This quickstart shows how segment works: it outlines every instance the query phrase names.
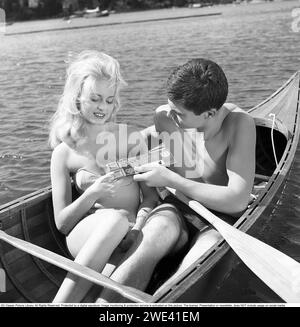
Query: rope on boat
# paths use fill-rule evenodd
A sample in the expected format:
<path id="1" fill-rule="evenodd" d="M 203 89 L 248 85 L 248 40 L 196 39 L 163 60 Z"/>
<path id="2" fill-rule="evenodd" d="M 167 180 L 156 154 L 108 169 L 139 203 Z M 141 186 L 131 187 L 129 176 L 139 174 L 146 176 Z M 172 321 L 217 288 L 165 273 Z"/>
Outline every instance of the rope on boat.
<path id="1" fill-rule="evenodd" d="M 272 123 L 271 134 L 271 138 L 273 153 L 276 165 L 277 168 L 278 165 L 278 161 L 276 153 L 276 151 L 274 143 L 274 131 L 276 115 L 274 113 L 270 113 L 269 116 L 270 117 L 272 117 Z"/>

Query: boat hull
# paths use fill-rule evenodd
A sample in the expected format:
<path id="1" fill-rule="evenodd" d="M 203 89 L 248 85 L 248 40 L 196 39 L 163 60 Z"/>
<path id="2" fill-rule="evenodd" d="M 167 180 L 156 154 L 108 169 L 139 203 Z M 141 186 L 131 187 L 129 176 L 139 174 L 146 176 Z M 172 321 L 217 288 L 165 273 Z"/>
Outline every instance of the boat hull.
<path id="1" fill-rule="evenodd" d="M 251 113 L 255 117 L 257 133 L 256 158 L 256 174 L 259 183 L 262 177 L 266 179 L 263 189 L 258 192 L 258 197 L 233 226 L 277 248 L 276 239 L 270 240 L 272 233 L 269 229 L 270 223 L 274 217 L 284 215 L 287 204 L 289 192 L 299 192 L 299 186 L 294 184 L 300 173 L 300 163 L 294 159 L 300 156 L 299 141 L 300 120 L 299 115 L 299 74 L 296 74 L 284 87 L 260 105 L 252 109 Z M 157 302 L 223 302 L 234 301 L 230 294 L 232 280 L 231 276 L 235 276 L 243 264 L 223 239 L 210 249 L 174 281 L 173 285 L 163 288 L 158 293 Z M 47 303 L 52 301 L 65 275 L 66 271 L 49 264 L 11 246 L 4 242 L 0 242 L 0 269 L 4 269 L 6 276 L 6 289 L 0 296 L 0 303 L 22 302 Z M 11 235 L 48 249 L 66 257 L 70 257 L 65 245 L 64 238 L 57 230 L 54 222 L 51 195 L 51 186 L 11 202 L 0 207 L 0 229 Z M 263 286 L 262 297 L 267 302 L 281 302 L 281 299 L 266 286 Z M 153 293 L 163 282 L 158 268 L 147 291 Z M 280 118 L 274 121 L 268 117 L 269 109 Z M 168 266 L 163 260 L 160 265 L 163 271 Z M 288 103 L 286 113 L 282 113 L 281 107 Z M 229 298 L 225 299 L 223 290 L 226 286 Z M 262 285 L 260 281 L 256 280 L 255 285 Z M 276 147 L 275 154 L 272 140 Z M 248 269 L 245 274 L 251 274 Z M 279 162 L 276 164 L 275 155 Z"/>

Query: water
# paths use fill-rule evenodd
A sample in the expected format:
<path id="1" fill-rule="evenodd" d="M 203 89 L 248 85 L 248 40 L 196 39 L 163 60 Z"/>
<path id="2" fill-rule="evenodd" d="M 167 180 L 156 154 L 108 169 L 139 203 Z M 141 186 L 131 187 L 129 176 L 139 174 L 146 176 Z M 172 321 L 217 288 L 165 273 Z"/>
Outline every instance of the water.
<path id="1" fill-rule="evenodd" d="M 234 102 L 246 110 L 263 100 L 286 81 L 292 73 L 300 68 L 300 34 L 292 31 L 292 9 L 300 7 L 299 0 L 237 6 L 231 5 L 209 8 L 211 12 L 222 12 L 222 16 L 200 17 L 133 24 L 109 25 L 92 28 L 0 37 L 0 205 L 50 184 L 49 171 L 51 151 L 47 143 L 48 131 L 48 121 L 55 109 L 62 90 L 66 65 L 64 61 L 70 51 L 78 52 L 85 49 L 96 49 L 107 53 L 118 59 L 128 86 L 122 93 L 122 109 L 119 115 L 119 121 L 132 124 L 142 128 L 152 124 L 153 112 L 157 106 L 166 102 L 165 81 L 171 69 L 193 57 L 208 57 L 218 62 L 224 69 L 229 79 L 230 89 L 228 102 Z M 113 20 L 128 18 L 132 20 L 162 16 L 169 17 L 174 16 L 174 10 L 154 11 L 111 16 Z M 25 22 L 12 25 L 12 32 L 35 29 L 39 22 Z M 199 14 L 201 9 L 176 9 L 176 15 Z M 61 21 L 54 20 L 39 23 L 46 29 L 55 28 Z M 295 220 L 300 210 L 296 208 L 293 214 Z M 299 242 L 299 236 L 293 243 Z"/>

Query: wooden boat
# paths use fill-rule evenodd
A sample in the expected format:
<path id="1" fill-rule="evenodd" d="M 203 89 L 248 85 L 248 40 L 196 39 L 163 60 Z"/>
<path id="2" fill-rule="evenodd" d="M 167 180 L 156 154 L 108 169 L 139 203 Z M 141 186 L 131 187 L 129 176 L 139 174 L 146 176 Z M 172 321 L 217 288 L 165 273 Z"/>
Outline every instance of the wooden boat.
<path id="1" fill-rule="evenodd" d="M 86 11 L 83 16 L 83 17 L 88 18 L 107 17 L 110 14 L 108 10 L 98 11 L 92 12 L 88 12 L 86 9 Z"/>
<path id="2" fill-rule="evenodd" d="M 87 9 L 74 11 L 71 15 L 64 18 L 65 19 L 82 18 L 80 17 L 89 18 L 106 17 L 110 15 L 110 12 L 107 10 L 100 10 L 100 8 L 98 7 L 94 9 Z"/>
<path id="3" fill-rule="evenodd" d="M 109 16 L 109 12 L 110 11 L 106 10 L 101 11 L 99 7 L 98 7 L 94 9 L 86 9 L 84 10 L 84 14 L 83 16 L 87 18 L 102 17 L 104 17 Z"/>
<path id="4" fill-rule="evenodd" d="M 259 237 L 280 194 L 287 185 L 287 181 L 291 176 L 295 156 L 300 154 L 298 149 L 300 126 L 299 105 L 300 75 L 298 71 L 276 92 L 262 103 L 250 110 L 251 115 L 255 118 L 257 135 L 256 154 L 256 174 L 254 190 L 256 198 L 238 220 L 232 221 L 237 229 L 250 234 L 255 237 Z M 7 240 L 0 242 L 0 278 L 5 270 L 6 279 L 6 287 L 5 292 L 0 293 L 0 303 L 24 302 L 45 303 L 51 302 L 66 273 L 66 271 L 44 260 L 40 260 L 35 255 L 31 255 L 9 244 Z M 69 257 L 63 237 L 57 230 L 54 224 L 51 195 L 51 187 L 47 187 L 38 191 L 1 206 L 0 211 L 0 229 L 7 234 L 26 241 L 24 247 L 34 244 L 58 254 L 65 258 Z M 155 297 L 154 302 L 213 302 L 219 288 L 239 260 L 225 241 L 222 240 L 211 248 L 179 276 L 174 281 L 171 285 L 160 288 Z M 170 267 L 176 268 L 176 263 L 164 258 L 157 268 L 146 292 L 151 295 L 164 281 L 168 277 L 163 272 L 170 271 Z M 146 302 L 152 298 L 144 296 Z M 167 264 L 169 269 L 163 269 Z M 51 263 L 58 262 L 53 259 Z"/>

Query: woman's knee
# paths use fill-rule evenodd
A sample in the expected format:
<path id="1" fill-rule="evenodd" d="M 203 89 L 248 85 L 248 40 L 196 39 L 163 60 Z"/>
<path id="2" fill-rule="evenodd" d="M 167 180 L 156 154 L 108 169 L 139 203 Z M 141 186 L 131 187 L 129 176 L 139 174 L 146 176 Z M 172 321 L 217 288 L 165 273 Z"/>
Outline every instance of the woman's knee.
<path id="1" fill-rule="evenodd" d="M 109 226 L 111 228 L 116 228 L 119 230 L 123 230 L 127 232 L 129 227 L 129 222 L 128 220 L 129 214 L 126 210 L 120 209 L 121 210 L 109 209 L 101 209 L 103 210 L 96 211 L 95 214 L 99 220 L 99 224 L 97 224 L 96 228 L 99 226 L 100 229 L 103 228 L 103 222 L 105 222 L 105 225 Z"/>
<path id="2" fill-rule="evenodd" d="M 73 256 L 75 256 L 86 242 L 92 237 L 102 239 L 104 234 L 108 237 L 112 237 L 117 240 L 121 240 L 125 236 L 128 231 L 129 225 L 126 213 L 118 210 L 102 209 L 89 216 L 85 218 L 75 226 L 75 227 L 67 237 L 66 240 L 69 249 Z"/>

